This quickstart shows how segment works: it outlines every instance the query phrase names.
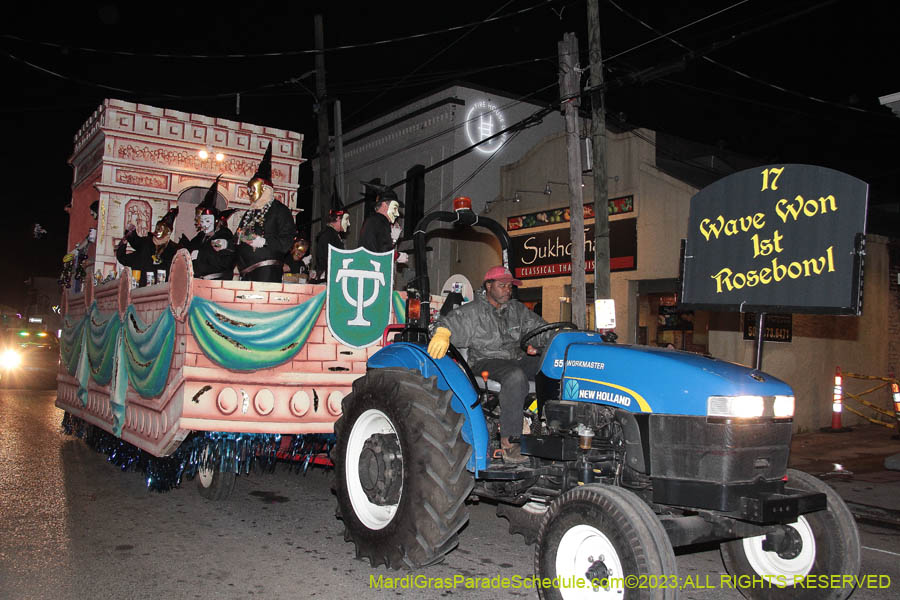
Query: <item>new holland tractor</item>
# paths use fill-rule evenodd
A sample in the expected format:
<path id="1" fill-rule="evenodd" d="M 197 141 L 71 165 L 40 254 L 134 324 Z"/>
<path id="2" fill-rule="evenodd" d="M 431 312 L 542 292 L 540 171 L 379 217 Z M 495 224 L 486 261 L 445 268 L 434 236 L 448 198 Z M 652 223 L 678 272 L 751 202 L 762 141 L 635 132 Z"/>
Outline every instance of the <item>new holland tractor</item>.
<path id="1" fill-rule="evenodd" d="M 417 273 L 409 290 L 408 322 L 397 338 L 370 358 L 366 375 L 356 380 L 335 426 L 336 493 L 347 540 L 355 545 L 357 556 L 377 566 L 414 569 L 439 562 L 457 545 L 459 532 L 467 524 L 470 498 L 490 499 L 510 522 L 510 530 L 535 543 L 535 575 L 552 581 L 538 590 L 542 598 L 676 598 L 680 582 L 673 548 L 718 541 L 730 582 L 749 598 L 846 598 L 860 567 L 860 543 L 854 519 L 842 499 L 825 484 L 805 473 L 787 468 L 795 397 L 789 385 L 766 373 L 702 355 L 668 349 L 612 343 L 601 333 L 576 330 L 571 323 L 551 323 L 521 337 L 522 348 L 546 330 L 559 330 L 545 348 L 533 395 L 523 400 L 523 417 L 527 422 L 520 448 L 531 462 L 514 466 L 491 461 L 498 444 L 497 384 L 473 374 L 459 348 L 437 361 L 426 353 L 430 321 L 425 231 L 435 221 L 486 228 L 499 238 L 505 264 L 509 266 L 509 238 L 499 223 L 465 209 L 430 213 L 419 222 L 414 240 Z M 842 585 L 822 586 L 825 577 L 839 577 Z M 423 298 L 416 315 L 415 297 Z"/>

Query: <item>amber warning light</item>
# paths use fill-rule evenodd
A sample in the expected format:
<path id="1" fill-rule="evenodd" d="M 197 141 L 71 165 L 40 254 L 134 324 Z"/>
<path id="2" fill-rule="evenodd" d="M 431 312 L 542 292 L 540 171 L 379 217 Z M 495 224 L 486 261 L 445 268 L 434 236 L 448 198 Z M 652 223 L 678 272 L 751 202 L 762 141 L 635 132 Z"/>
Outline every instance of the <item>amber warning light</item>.
<path id="1" fill-rule="evenodd" d="M 461 196 L 454 199 L 453 204 L 454 211 L 472 211 L 472 203 L 470 197 Z"/>

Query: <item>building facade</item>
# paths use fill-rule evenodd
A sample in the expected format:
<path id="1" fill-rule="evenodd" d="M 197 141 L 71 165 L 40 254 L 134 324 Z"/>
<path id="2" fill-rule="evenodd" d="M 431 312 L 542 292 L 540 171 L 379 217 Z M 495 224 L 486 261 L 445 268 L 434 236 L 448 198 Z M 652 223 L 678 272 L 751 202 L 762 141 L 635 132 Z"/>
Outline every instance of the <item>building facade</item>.
<path id="1" fill-rule="evenodd" d="M 455 85 L 421 99 L 343 134 L 343 189 L 338 191 L 347 205 L 361 197 L 362 181 L 380 180 L 383 184 L 392 185 L 406 179 L 408 171 L 418 165 L 425 167 L 423 213 L 439 210 L 452 210 L 452 198 L 461 195 L 471 197 L 476 212 L 501 198 L 500 177 L 501 166 L 520 159 L 528 149 L 549 134 L 564 131 L 564 120 L 558 111 L 552 112 L 529 128 L 492 137 L 542 109 L 539 105 L 498 93 L 462 85 Z M 459 261 L 455 247 L 447 236 L 439 233 L 432 236 L 429 267 L 432 281 L 444 282 L 454 270 Z M 355 247 L 364 217 L 364 206 L 351 207 L 351 230 L 347 237 L 346 247 Z M 406 185 L 396 187 L 399 198 L 407 202 L 406 213 L 412 214 Z M 312 159 L 315 182 L 319 179 L 318 159 Z M 483 142 L 469 152 L 451 160 L 447 160 L 478 143 Z M 316 184 L 313 206 L 320 206 Z"/>

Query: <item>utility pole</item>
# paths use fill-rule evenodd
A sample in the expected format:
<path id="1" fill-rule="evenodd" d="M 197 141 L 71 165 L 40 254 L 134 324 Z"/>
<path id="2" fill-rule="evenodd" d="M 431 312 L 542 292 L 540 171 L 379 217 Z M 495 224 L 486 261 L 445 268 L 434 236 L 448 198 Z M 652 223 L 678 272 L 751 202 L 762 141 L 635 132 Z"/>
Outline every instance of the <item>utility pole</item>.
<path id="1" fill-rule="evenodd" d="M 611 297 L 610 284 L 610 260 L 606 148 L 607 144 L 606 135 L 601 42 L 598 0 L 587 0 L 587 12 L 589 40 L 589 54 L 592 120 L 591 133 L 593 156 L 594 211 L 595 227 L 594 252 L 594 289 L 595 299 L 607 299 Z"/>
<path id="2" fill-rule="evenodd" d="M 330 199 L 332 188 L 331 161 L 329 147 L 329 138 L 328 103 L 325 76 L 324 33 L 323 16 L 317 13 L 314 18 L 315 30 L 315 46 L 317 51 L 315 59 L 316 77 L 316 93 L 318 125 L 319 185 L 319 217 L 324 217 L 330 208 Z"/>
<path id="3" fill-rule="evenodd" d="M 335 162 L 335 168 L 336 172 L 335 177 L 336 183 L 336 187 L 339 196 L 343 197 L 344 193 L 344 166 L 342 120 L 341 105 L 340 100 L 335 100 L 334 105 L 335 152 L 336 153 Z"/>
<path id="4" fill-rule="evenodd" d="M 574 33 L 566 33 L 558 44 L 561 108 L 565 115 L 569 197 L 570 203 L 571 269 L 571 291 L 572 321 L 580 330 L 585 328 L 586 307 L 584 237 L 584 221 L 582 175 L 580 147 L 580 125 L 578 113 L 580 102 L 580 77 L 576 69 L 578 57 L 578 42 Z"/>

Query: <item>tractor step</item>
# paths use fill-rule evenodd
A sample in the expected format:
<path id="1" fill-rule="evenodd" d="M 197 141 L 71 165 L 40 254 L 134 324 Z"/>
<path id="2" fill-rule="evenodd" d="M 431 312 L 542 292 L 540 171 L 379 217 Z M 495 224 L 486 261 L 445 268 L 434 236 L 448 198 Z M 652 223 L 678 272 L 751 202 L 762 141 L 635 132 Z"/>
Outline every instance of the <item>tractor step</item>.
<path id="1" fill-rule="evenodd" d="M 538 471 L 527 465 L 508 465 L 498 461 L 490 463 L 488 468 L 478 472 L 477 479 L 504 480 L 519 480 L 538 476 Z"/>

